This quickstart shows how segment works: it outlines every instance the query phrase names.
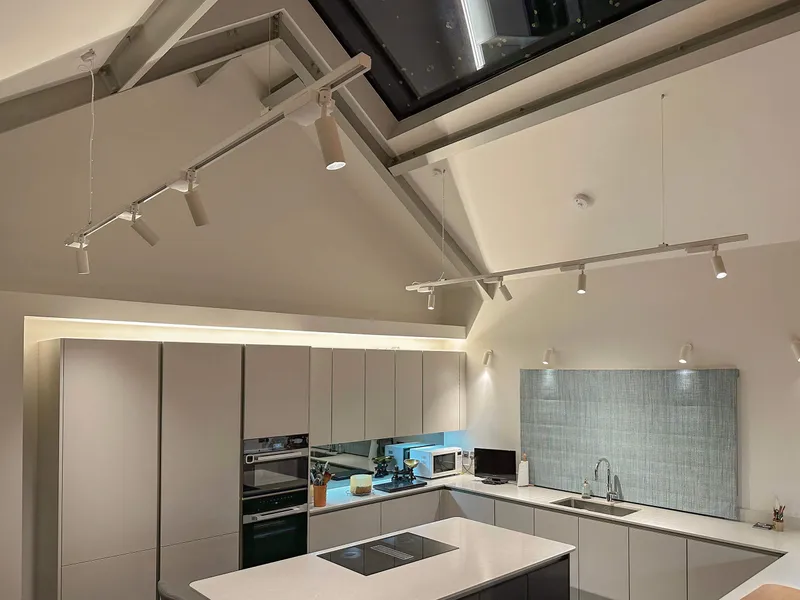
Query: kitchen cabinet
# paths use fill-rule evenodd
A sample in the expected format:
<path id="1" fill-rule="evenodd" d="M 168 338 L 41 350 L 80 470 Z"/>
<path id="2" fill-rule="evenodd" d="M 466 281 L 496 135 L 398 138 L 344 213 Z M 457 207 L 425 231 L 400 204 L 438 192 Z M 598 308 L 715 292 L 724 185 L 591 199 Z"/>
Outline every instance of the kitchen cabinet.
<path id="1" fill-rule="evenodd" d="M 424 434 L 460 430 L 460 416 L 459 412 L 460 400 L 460 354 L 453 352 L 423 352 L 423 430 Z"/>
<path id="2" fill-rule="evenodd" d="M 191 582 L 239 570 L 239 537 L 238 532 L 226 535 L 219 536 L 163 547 L 161 551 L 161 557 L 160 580 L 165 582 L 173 590 L 180 590 L 187 587 Z M 187 594 L 188 599 L 195 596 Z"/>
<path id="3" fill-rule="evenodd" d="M 630 600 L 687 600 L 687 542 L 685 538 L 629 527 Z"/>
<path id="4" fill-rule="evenodd" d="M 579 526 L 578 517 L 562 513 L 535 508 L 535 536 L 572 545 L 577 549 L 570 554 L 570 596 L 572 600 L 579 600 L 579 571 L 582 551 L 579 547 Z"/>
<path id="5" fill-rule="evenodd" d="M 104 599 L 125 600 L 153 600 L 156 595 L 156 549 L 133 553 L 70 565 L 62 568 L 61 587 L 61 600 L 85 600 Z"/>
<path id="6" fill-rule="evenodd" d="M 528 598 L 528 575 L 523 575 L 495 585 L 488 589 L 481 591 L 479 595 L 479 600 L 522 600 Z"/>
<path id="7" fill-rule="evenodd" d="M 734 547 L 689 539 L 687 547 L 688 579 L 688 600 L 718 600 L 776 560 L 774 556 Z"/>
<path id="8" fill-rule="evenodd" d="M 272 346 L 245 346 L 243 438 L 248 439 L 297 434 L 309 433 L 309 401 L 310 347 Z"/>
<path id="9" fill-rule="evenodd" d="M 62 565 L 86 562 L 155 548 L 157 543 L 159 381 L 159 343 L 91 340 L 64 340 L 62 350 L 62 404 L 63 418 L 62 441 Z"/>
<path id="10" fill-rule="evenodd" d="M 327 445 L 331 443 L 332 412 L 332 387 L 333 351 L 329 349 L 312 348 L 310 352 L 310 422 L 309 429 L 311 445 Z"/>
<path id="11" fill-rule="evenodd" d="M 367 350 L 365 358 L 365 439 L 391 438 L 395 435 L 395 353 L 391 350 Z"/>
<path id="12" fill-rule="evenodd" d="M 365 350 L 333 349 L 332 392 L 332 443 L 340 443 L 365 440 Z"/>
<path id="13" fill-rule="evenodd" d="M 443 490 L 441 495 L 440 510 L 440 520 L 455 517 L 460 517 L 493 525 L 495 524 L 495 504 L 493 499 L 482 496 L 450 490 Z"/>
<path id="14" fill-rule="evenodd" d="M 436 521 L 438 514 L 440 502 L 440 491 L 421 493 L 385 501 L 380 503 L 381 511 L 381 533 L 385 534 L 418 526 Z"/>
<path id="15" fill-rule="evenodd" d="M 381 532 L 381 506 L 377 503 L 310 516 L 310 551 L 314 552 L 348 544 L 379 536 Z"/>
<path id="16" fill-rule="evenodd" d="M 580 559 L 579 586 L 582 598 L 597 598 L 605 600 L 629 600 L 628 528 L 624 526 L 580 517 L 579 522 Z"/>
<path id="17" fill-rule="evenodd" d="M 504 528 L 516 531 L 530 535 L 534 535 L 534 511 L 533 507 L 505 501 L 495 500 L 495 525 Z"/>
<path id="18" fill-rule="evenodd" d="M 396 375 L 395 386 L 396 401 L 395 410 L 395 435 L 399 437 L 423 434 L 423 405 L 422 401 L 423 385 L 423 353 L 419 351 L 396 351 L 395 356 Z"/>
<path id="19" fill-rule="evenodd" d="M 238 532 L 240 525 L 239 511 L 240 507 L 242 357 L 242 346 L 205 344 L 166 343 L 163 347 L 162 404 L 161 501 L 161 545 L 166 546 Z"/>

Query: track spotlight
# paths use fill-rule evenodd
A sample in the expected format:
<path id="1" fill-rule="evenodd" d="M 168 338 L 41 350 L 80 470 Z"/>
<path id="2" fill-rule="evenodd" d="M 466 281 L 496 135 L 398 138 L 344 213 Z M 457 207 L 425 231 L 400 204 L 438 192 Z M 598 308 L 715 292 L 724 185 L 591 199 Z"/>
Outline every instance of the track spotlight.
<path id="1" fill-rule="evenodd" d="M 80 238 L 79 241 L 80 246 L 76 249 L 76 259 L 77 271 L 79 275 L 83 275 L 90 274 L 90 268 L 88 250 L 86 249 L 87 243 L 84 238 Z"/>
<path id="2" fill-rule="evenodd" d="M 681 364 L 687 364 L 691 360 L 691 356 L 693 351 L 693 346 L 690 342 L 682 346 L 681 348 L 678 362 Z"/>
<path id="3" fill-rule="evenodd" d="M 321 116 L 315 121 L 315 126 L 319 140 L 323 157 L 326 165 L 326 170 L 338 170 L 346 166 L 346 162 L 339 135 L 338 127 L 334 118 L 331 113 L 334 105 L 330 90 L 321 90 L 319 97 L 319 102 L 321 109 Z"/>
<path id="4" fill-rule="evenodd" d="M 587 280 L 585 272 L 585 265 L 580 265 L 580 272 L 578 278 L 578 284 L 577 293 L 582 295 L 586 294 L 587 286 Z"/>
<path id="5" fill-rule="evenodd" d="M 149 227 L 138 212 L 138 208 L 134 206 L 131 209 L 131 228 L 151 246 L 155 246 L 159 241 L 159 237 L 152 228 Z"/>
<path id="6" fill-rule="evenodd" d="M 800 340 L 794 340 L 792 344 L 792 349 L 796 358 L 799 363 L 800 361 Z"/>
<path id="7" fill-rule="evenodd" d="M 486 350 L 483 356 L 483 364 L 486 368 L 487 365 L 488 367 L 491 362 L 493 355 L 493 350 Z"/>
<path id="8" fill-rule="evenodd" d="M 189 180 L 188 190 L 185 194 L 185 199 L 193 220 L 195 226 L 199 227 L 204 226 L 209 224 L 209 219 L 198 190 L 193 178 Z"/>
<path id="9" fill-rule="evenodd" d="M 550 365 L 552 361 L 554 352 L 554 348 L 548 348 L 545 352 L 542 360 L 542 364 L 545 365 Z"/>
<path id="10" fill-rule="evenodd" d="M 433 289 L 431 289 L 428 295 L 428 299 L 427 306 L 428 310 L 432 310 L 431 311 L 435 309 L 435 294 Z"/>
<path id="11" fill-rule="evenodd" d="M 717 279 L 723 279 L 727 277 L 727 273 L 722 257 L 718 253 L 718 248 L 716 245 L 714 248 L 714 254 L 712 258 L 712 264 L 714 269 L 715 275 Z"/>
<path id="12" fill-rule="evenodd" d="M 513 297 L 510 291 L 506 286 L 502 279 L 501 279 L 498 285 L 498 288 L 501 293 L 506 301 L 512 301 Z"/>

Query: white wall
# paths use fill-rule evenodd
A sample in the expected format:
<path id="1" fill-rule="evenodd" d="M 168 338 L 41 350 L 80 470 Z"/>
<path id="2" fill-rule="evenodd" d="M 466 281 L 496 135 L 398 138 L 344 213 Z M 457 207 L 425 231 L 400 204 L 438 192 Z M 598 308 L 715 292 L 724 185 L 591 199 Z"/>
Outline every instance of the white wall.
<path id="1" fill-rule="evenodd" d="M 33 543 L 32 528 L 35 503 L 36 389 L 36 342 L 41 339 L 64 336 L 122 339 L 152 339 L 244 343 L 308 344 L 317 346 L 440 349 L 460 349 L 465 333 L 464 327 L 374 321 L 141 303 L 5 292 L 0 292 L 0 330 L 4 333 L 0 353 L 0 578 L 3 600 L 31 598 Z M 116 322 L 112 324 L 76 322 L 88 319 Z M 26 319 L 26 317 L 53 317 L 57 320 Z M 151 324 L 147 326 L 132 326 L 130 322 Z"/>
<path id="2" fill-rule="evenodd" d="M 800 260 L 800 242 L 724 252 L 729 278 L 719 281 L 714 278 L 708 256 L 690 256 L 588 271 L 588 294 L 576 295 L 576 274 L 561 274 L 508 282 L 515 300 L 485 303 L 468 336 L 468 433 L 461 441 L 465 448 L 480 446 L 520 449 L 519 370 L 542 368 L 542 355 L 549 346 L 557 349 L 555 368 L 576 369 L 676 369 L 680 345 L 691 341 L 695 347 L 692 368 L 737 367 L 740 371 L 739 406 L 740 506 L 753 511 L 769 511 L 775 493 L 786 503 L 789 516 L 800 517 L 800 480 L 796 474 L 800 451 L 800 364 L 794 359 L 790 346 L 793 334 L 800 335 L 800 282 L 797 277 Z M 492 365 L 485 370 L 480 362 L 485 349 L 494 349 Z M 756 514 L 745 510 L 746 518 Z"/>

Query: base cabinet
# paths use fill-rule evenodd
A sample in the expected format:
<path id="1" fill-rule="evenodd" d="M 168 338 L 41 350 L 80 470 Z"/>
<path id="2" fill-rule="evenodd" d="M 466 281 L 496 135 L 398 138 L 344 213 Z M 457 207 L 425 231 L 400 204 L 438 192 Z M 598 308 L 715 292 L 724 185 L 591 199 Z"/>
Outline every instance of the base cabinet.
<path id="1" fill-rule="evenodd" d="M 688 540 L 687 552 L 688 574 L 688 600 L 718 600 L 775 561 L 776 557 L 738 548 L 693 540 Z"/>
<path id="2" fill-rule="evenodd" d="M 386 501 L 380 503 L 381 513 L 381 535 L 426 524 L 436 521 L 439 512 L 440 500 L 440 491 L 432 491 Z"/>
<path id="3" fill-rule="evenodd" d="M 478 593 L 463 597 L 459 600 L 569 600 L 570 596 L 569 581 L 569 568 L 570 560 L 568 556 L 562 558 L 551 564 L 501 583 L 495 585 L 483 590 Z"/>
<path id="4" fill-rule="evenodd" d="M 681 537 L 663 534 L 634 528 L 629 528 L 630 600 L 687 600 L 687 540 Z"/>
<path id="5" fill-rule="evenodd" d="M 134 600 L 154 600 L 156 592 L 156 549 L 71 565 L 62 568 L 61 589 L 61 600 L 91 600 L 95 599 Z"/>
<path id="6" fill-rule="evenodd" d="M 530 535 L 534 535 L 534 510 L 532 507 L 514 503 L 495 500 L 495 525 L 507 529 Z"/>
<path id="7" fill-rule="evenodd" d="M 369 505 L 310 516 L 310 551 L 315 552 L 378 536 L 381 534 L 381 505 L 377 503 Z"/>
<path id="8" fill-rule="evenodd" d="M 495 508 L 494 500 L 485 497 L 467 493 L 448 490 L 443 490 L 441 497 L 439 519 L 446 519 L 456 517 L 460 517 L 493 525 L 495 524 L 494 508 Z"/>
<path id="9" fill-rule="evenodd" d="M 579 544 L 579 528 L 578 517 L 557 512 L 540 509 L 535 509 L 535 536 L 572 545 L 577 548 L 570 556 L 570 600 L 579 600 L 579 563 L 581 559 Z"/>
<path id="10" fill-rule="evenodd" d="M 579 518 L 579 539 L 581 551 L 581 560 L 579 576 L 581 600 L 629 600 L 629 582 L 628 527 L 590 519 Z"/>
<path id="11" fill-rule="evenodd" d="M 165 582 L 169 585 L 169 589 L 179 591 L 186 590 L 191 582 L 235 571 L 239 569 L 239 534 L 235 533 L 201 540 L 161 547 L 161 559 L 160 580 Z M 190 594 L 186 594 L 190 598 L 194 597 Z"/>

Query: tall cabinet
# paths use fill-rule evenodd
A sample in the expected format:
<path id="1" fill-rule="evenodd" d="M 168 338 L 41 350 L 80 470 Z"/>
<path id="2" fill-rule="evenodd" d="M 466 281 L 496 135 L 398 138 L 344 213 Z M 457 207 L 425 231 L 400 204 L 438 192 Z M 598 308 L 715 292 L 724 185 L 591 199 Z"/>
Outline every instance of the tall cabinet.
<path id="1" fill-rule="evenodd" d="M 183 586 L 194 580 L 236 570 L 238 566 L 238 548 L 241 454 L 242 347 L 232 345 L 165 343 L 163 349 L 161 458 L 161 553 L 160 578 L 174 586 Z"/>
<path id="2" fill-rule="evenodd" d="M 113 597 L 125 600 L 150 600 L 155 596 L 158 498 L 159 343 L 69 339 L 44 342 L 39 345 L 39 399 L 37 543 L 37 597 L 41 600 L 81 600 L 89 598 Z"/>

